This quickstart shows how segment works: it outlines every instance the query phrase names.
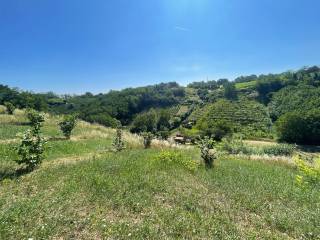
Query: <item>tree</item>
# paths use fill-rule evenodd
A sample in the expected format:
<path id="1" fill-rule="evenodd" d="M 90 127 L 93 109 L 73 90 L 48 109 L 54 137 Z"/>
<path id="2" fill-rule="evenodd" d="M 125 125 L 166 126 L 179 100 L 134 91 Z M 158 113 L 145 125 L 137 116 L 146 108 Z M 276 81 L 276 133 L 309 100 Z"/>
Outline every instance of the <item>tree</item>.
<path id="1" fill-rule="evenodd" d="M 301 144 L 318 145 L 320 144 L 320 110 L 318 109 L 308 111 L 304 112 L 298 112 L 298 111 L 286 113 L 279 118 L 275 124 L 278 135 L 280 141 L 285 141 L 285 142 Z"/>
<path id="2" fill-rule="evenodd" d="M 77 116 L 75 115 L 65 115 L 63 121 L 59 123 L 60 128 L 64 135 L 67 139 L 70 139 L 71 135 L 72 132 L 76 125 L 77 121 Z"/>
<path id="3" fill-rule="evenodd" d="M 4 104 L 5 108 L 6 106 L 7 112 L 9 115 L 13 115 L 14 111 L 16 107 L 10 102 L 5 102 Z"/>
<path id="4" fill-rule="evenodd" d="M 234 83 L 227 82 L 223 85 L 224 87 L 224 95 L 226 99 L 231 100 L 235 100 L 237 97 L 237 93 L 236 88 Z"/>
<path id="5" fill-rule="evenodd" d="M 148 112 L 147 112 L 137 115 L 132 124 L 131 128 L 131 132 L 136 133 L 146 132 L 150 132 L 154 133 L 156 131 L 157 127 L 157 113 L 153 109 Z"/>

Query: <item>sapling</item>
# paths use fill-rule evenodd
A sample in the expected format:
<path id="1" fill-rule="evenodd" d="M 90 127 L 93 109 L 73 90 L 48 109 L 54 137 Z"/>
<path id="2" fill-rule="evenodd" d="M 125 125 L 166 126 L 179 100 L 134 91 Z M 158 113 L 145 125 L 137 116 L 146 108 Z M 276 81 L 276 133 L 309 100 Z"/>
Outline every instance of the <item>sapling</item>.
<path id="1" fill-rule="evenodd" d="M 63 120 L 63 121 L 59 123 L 60 128 L 63 133 L 64 136 L 68 139 L 70 139 L 71 135 L 71 134 L 77 123 L 77 116 L 75 115 L 66 115 Z"/>
<path id="2" fill-rule="evenodd" d="M 143 132 L 145 133 L 142 133 L 144 148 L 147 149 L 151 147 L 151 144 L 154 137 L 152 133 L 148 132 Z"/>
<path id="3" fill-rule="evenodd" d="M 202 138 L 198 144 L 199 149 L 200 147 L 201 153 L 201 157 L 203 160 L 205 164 L 206 168 L 212 168 L 214 165 L 214 161 L 217 157 L 216 156 L 216 151 L 214 148 L 214 140 L 208 137 L 204 137 L 203 140 Z"/>
<path id="4" fill-rule="evenodd" d="M 122 134 L 122 131 L 119 127 L 116 131 L 116 135 L 112 145 L 113 145 L 114 149 L 116 152 L 120 152 L 125 149 L 125 147 Z"/>
<path id="5" fill-rule="evenodd" d="M 35 169 L 42 161 L 45 148 L 46 141 L 41 134 L 41 129 L 42 125 L 45 120 L 43 114 L 38 112 L 34 110 L 29 110 L 27 113 L 27 117 L 29 118 L 32 128 L 23 133 L 21 143 L 17 147 L 17 152 L 20 157 L 21 158 L 15 161 L 19 164 L 25 164 L 30 172 Z"/>

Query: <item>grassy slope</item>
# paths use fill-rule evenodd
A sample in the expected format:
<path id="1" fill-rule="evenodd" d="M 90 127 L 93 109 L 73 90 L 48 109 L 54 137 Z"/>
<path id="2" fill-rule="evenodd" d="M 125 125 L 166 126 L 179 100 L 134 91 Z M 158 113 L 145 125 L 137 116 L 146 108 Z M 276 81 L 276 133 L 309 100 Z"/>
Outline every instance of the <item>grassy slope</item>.
<path id="1" fill-rule="evenodd" d="M 32 238 L 37 239 L 58 238 L 91 239 L 108 238 L 125 239 L 129 237 L 137 239 L 148 238 L 156 239 L 161 238 L 259 239 L 284 239 L 305 238 L 313 239 L 320 236 L 320 192 L 304 192 L 294 185 L 295 170 L 284 165 L 227 158 L 218 159 L 215 170 L 207 171 L 201 168 L 192 173 L 178 165 L 165 165 L 154 160 L 159 151 L 158 149 L 143 150 L 138 146 L 117 155 L 106 151 L 111 145 L 113 131 L 97 126 L 82 123 L 75 132 L 76 135 L 71 142 L 61 141 L 51 141 L 47 158 L 41 167 L 33 173 L 16 178 L 12 175 L 16 166 L 11 161 L 15 156 L 12 151 L 12 144 L 0 143 L 0 172 L 3 179 L 0 183 L 0 235 L 2 239 L 19 239 Z M 6 129 L 7 137 L 1 136 L 4 141 L 15 136 L 17 124 L 1 124 L 1 130 Z M 60 136 L 55 127 L 56 120 L 51 119 L 46 127 L 47 132 Z M 182 151 L 197 160 L 198 154 L 196 150 L 191 149 Z M 0 115 L 0 121 L 4 122 L 6 115 Z"/>
<path id="2" fill-rule="evenodd" d="M 236 89 L 240 90 L 252 88 L 256 85 L 257 81 L 249 81 L 251 82 L 236 83 Z"/>

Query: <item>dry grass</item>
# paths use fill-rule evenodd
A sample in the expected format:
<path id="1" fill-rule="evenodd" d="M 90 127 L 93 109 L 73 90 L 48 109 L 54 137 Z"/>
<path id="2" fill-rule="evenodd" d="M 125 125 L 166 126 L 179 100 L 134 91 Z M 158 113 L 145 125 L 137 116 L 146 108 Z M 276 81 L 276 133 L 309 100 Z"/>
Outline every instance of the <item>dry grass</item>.
<path id="1" fill-rule="evenodd" d="M 232 156 L 234 158 L 239 159 L 252 160 L 259 161 L 272 162 L 276 162 L 282 164 L 293 166 L 295 166 L 295 164 L 293 160 L 293 157 L 285 156 L 279 156 L 261 155 L 250 155 L 242 154 L 239 154 L 235 155 L 229 155 Z"/>

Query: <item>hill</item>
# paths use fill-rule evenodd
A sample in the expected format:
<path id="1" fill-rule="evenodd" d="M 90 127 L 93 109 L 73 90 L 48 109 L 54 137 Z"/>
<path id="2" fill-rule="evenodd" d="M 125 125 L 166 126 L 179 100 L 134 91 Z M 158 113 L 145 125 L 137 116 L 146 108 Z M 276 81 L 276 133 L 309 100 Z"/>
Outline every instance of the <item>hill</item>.
<path id="1" fill-rule="evenodd" d="M 319 191 L 306 191 L 295 184 L 296 169 L 284 162 L 250 160 L 246 157 L 232 156 L 225 154 L 219 157 L 213 170 L 208 171 L 201 167 L 191 169 L 177 162 L 166 161 L 166 156 L 178 153 L 181 158 L 199 163 L 200 155 L 197 149 L 192 147 L 172 146 L 160 141 L 155 142 L 152 148 L 148 150 L 142 149 L 141 139 L 129 133 L 125 133 L 126 150 L 120 153 L 115 153 L 110 150 L 115 131 L 100 125 L 79 122 L 70 141 L 64 139 L 57 129 L 57 123 L 62 117 L 47 115 L 43 131 L 49 142 L 45 160 L 39 169 L 27 174 L 17 171 L 18 167 L 13 161 L 17 157 L 14 150 L 17 140 L 15 134 L 29 127 L 22 110 L 16 110 L 14 115 L 0 114 L 0 236 L 4 239 L 160 239 L 195 238 L 204 239 L 316 239 L 320 236 L 319 227 L 319 203 L 320 195 Z"/>
<path id="2" fill-rule="evenodd" d="M 89 93 L 77 96 L 59 96 L 53 93 L 38 94 L 12 89 L 6 86 L 0 85 L 0 105 L 9 102 L 19 108 L 30 108 L 55 114 L 79 114 L 80 118 L 91 123 L 97 123 L 109 127 L 115 127 L 120 124 L 138 133 L 144 129 L 136 125 L 137 121 L 141 125 L 149 125 L 147 130 L 165 137 L 182 128 L 187 128 L 201 136 L 206 132 L 212 132 L 212 129 L 201 130 L 197 128 L 196 120 L 204 117 L 207 108 L 214 103 L 228 100 L 240 106 L 241 110 L 232 109 L 228 110 L 230 114 L 238 115 L 231 120 L 232 125 L 238 126 L 243 125 L 243 118 L 251 118 L 258 123 L 248 127 L 236 128 L 247 138 L 252 139 L 260 137 L 274 138 L 293 143 L 320 144 L 320 139 L 315 136 L 310 140 L 296 141 L 292 138 L 287 138 L 275 128 L 275 122 L 282 117 L 286 119 L 286 123 L 291 120 L 284 115 L 293 112 L 304 115 L 306 111 L 314 112 L 319 108 L 320 68 L 316 66 L 294 71 L 290 71 L 278 74 L 241 76 L 232 81 L 225 79 L 213 80 L 205 82 L 194 82 L 185 87 L 173 82 L 137 88 L 130 88 L 119 91 L 110 91 L 109 93 L 96 95 Z M 305 119 L 300 121 L 302 126 L 308 122 L 317 121 L 320 115 L 316 114 L 311 121 Z M 318 130 L 311 126 L 309 135 Z M 150 115 L 154 119 L 150 122 Z M 300 132 L 296 128 L 294 132 Z M 212 121 L 218 118 L 211 118 Z M 149 123 L 143 122 L 148 120 Z"/>

